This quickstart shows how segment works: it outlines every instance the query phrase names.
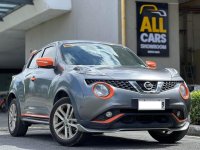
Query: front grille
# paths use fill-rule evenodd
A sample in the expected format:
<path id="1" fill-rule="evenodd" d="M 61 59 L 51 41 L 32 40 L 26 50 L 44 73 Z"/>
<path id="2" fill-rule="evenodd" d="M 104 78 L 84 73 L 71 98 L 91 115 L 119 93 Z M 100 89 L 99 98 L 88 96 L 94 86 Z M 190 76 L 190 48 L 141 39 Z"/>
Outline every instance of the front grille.
<path id="1" fill-rule="evenodd" d="M 181 83 L 181 81 L 167 81 L 163 82 L 163 84 L 161 90 L 162 91 L 166 91 L 172 89 L 179 83 Z"/>
<path id="2" fill-rule="evenodd" d="M 124 90 L 138 91 L 128 82 L 130 81 L 122 80 L 103 80 L 91 79 L 87 79 L 85 80 L 88 85 L 90 85 L 96 82 L 104 82 L 109 84 L 117 88 L 126 89 Z"/>
<path id="3" fill-rule="evenodd" d="M 155 81 L 150 82 L 146 81 L 137 81 L 137 83 L 143 91 L 155 91 L 157 87 L 157 82 Z M 149 89 L 146 87 L 145 86 L 146 83 L 149 84 L 150 84 L 153 86 Z"/>
<path id="4" fill-rule="evenodd" d="M 137 92 L 139 90 L 135 89 L 135 88 L 131 83 L 130 85 L 130 81 L 126 80 L 109 80 L 93 79 L 87 79 L 85 80 L 88 85 L 90 85 L 97 82 L 104 82 L 109 84 L 117 88 L 119 88 L 123 89 Z M 161 86 L 161 91 L 159 92 L 161 92 L 173 89 L 177 84 L 182 83 L 182 81 L 163 81 L 162 88 Z M 147 81 L 136 81 L 139 86 L 140 86 L 141 90 L 146 92 L 147 91 L 156 91 L 158 84 L 158 82 L 156 81 L 152 81 L 150 82 L 153 86 L 154 87 L 150 90 L 149 90 L 144 87 L 145 82 L 149 82 Z"/>

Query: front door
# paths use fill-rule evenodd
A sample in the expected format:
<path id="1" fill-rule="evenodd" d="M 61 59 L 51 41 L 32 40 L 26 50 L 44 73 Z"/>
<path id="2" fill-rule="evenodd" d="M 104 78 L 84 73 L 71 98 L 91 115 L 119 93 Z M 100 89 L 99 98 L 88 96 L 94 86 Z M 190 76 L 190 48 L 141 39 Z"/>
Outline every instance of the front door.
<path id="1" fill-rule="evenodd" d="M 24 77 L 24 100 L 23 104 L 24 104 L 23 108 L 25 108 L 22 110 L 22 114 L 28 114 L 32 113 L 31 114 L 35 112 L 37 108 L 37 104 L 35 103 L 34 102 L 36 98 L 35 97 L 35 93 L 34 95 L 35 89 L 34 85 L 35 79 L 35 72 L 38 68 L 36 61 L 38 57 L 39 59 L 42 55 L 42 51 L 41 51 L 39 52 L 33 56 L 32 55 L 32 60 L 31 58 L 30 62 L 27 67 L 24 71 L 23 73 Z"/>
<path id="2" fill-rule="evenodd" d="M 37 114 L 47 116 L 50 114 L 52 103 L 52 98 L 53 98 L 50 92 L 50 87 L 51 89 L 52 82 L 57 75 L 56 72 L 57 71 L 53 68 L 37 68 L 34 73 L 34 78 L 35 80 L 33 81 L 34 87 L 34 91 L 32 95 L 33 96 L 32 103 L 34 104 L 36 111 L 33 113 Z M 53 46 L 49 47 L 47 47 L 44 51 L 42 55 L 42 57 L 48 57 L 53 58 L 55 64 L 56 54 L 56 48 Z"/>

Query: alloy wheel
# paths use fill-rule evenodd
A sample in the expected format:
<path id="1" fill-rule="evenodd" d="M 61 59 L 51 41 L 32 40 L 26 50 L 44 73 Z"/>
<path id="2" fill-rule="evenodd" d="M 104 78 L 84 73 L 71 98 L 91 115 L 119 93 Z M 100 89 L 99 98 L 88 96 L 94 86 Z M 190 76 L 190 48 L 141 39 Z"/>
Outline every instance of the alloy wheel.
<path id="1" fill-rule="evenodd" d="M 13 104 L 10 106 L 9 113 L 9 127 L 11 131 L 14 131 L 16 126 L 17 116 L 17 111 L 16 106 L 17 105 Z"/>
<path id="2" fill-rule="evenodd" d="M 60 106 L 59 106 L 55 112 L 54 114 L 53 121 L 53 127 L 57 135 L 60 138 L 64 140 L 68 140 L 72 138 L 77 134 L 78 130 L 77 124 L 77 120 L 74 115 L 74 111 L 72 105 L 70 104 L 64 104 Z"/>

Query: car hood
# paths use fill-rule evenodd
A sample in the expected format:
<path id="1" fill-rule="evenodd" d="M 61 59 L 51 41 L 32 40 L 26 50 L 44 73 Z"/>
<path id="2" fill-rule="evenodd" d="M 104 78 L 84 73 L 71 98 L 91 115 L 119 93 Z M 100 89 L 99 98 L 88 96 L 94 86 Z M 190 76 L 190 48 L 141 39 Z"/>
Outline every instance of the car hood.
<path id="1" fill-rule="evenodd" d="M 143 67 L 145 68 L 129 67 L 97 67 L 92 66 L 88 67 L 84 66 L 80 66 L 73 70 L 75 70 L 79 73 L 83 74 L 85 77 L 86 78 L 96 78 L 96 77 L 105 79 L 110 78 L 108 79 L 121 80 L 139 80 L 158 81 L 169 81 L 173 79 L 174 77 L 179 80 L 182 80 L 182 78 L 177 74 L 174 76 L 173 72 L 169 69 L 165 69 L 155 70 L 150 69 Z"/>

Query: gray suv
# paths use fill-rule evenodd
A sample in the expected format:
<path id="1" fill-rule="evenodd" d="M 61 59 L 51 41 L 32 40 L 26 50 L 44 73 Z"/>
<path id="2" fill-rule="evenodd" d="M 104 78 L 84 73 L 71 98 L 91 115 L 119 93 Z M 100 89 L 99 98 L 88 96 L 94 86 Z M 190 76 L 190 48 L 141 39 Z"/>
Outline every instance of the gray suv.
<path id="1" fill-rule="evenodd" d="M 190 122 L 189 112 L 190 108 L 190 94 L 187 85 L 174 68 L 156 69 L 156 63 L 151 61 L 145 63 L 128 48 L 118 45 L 107 43 L 84 41 L 60 41 L 52 43 L 41 49 L 33 52 L 28 62 L 21 73 L 13 77 L 10 87 L 9 95 L 7 101 L 9 107 L 8 120 L 8 126 L 11 135 L 16 137 L 25 135 L 29 127 L 33 124 L 49 124 L 52 135 L 56 141 L 63 145 L 72 146 L 81 143 L 89 135 L 96 133 L 123 131 L 148 131 L 153 138 L 160 142 L 167 143 L 173 143 L 180 140 L 186 135 Z"/>

